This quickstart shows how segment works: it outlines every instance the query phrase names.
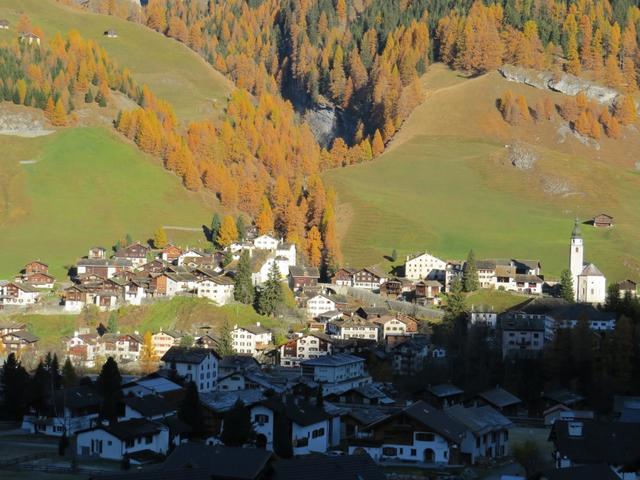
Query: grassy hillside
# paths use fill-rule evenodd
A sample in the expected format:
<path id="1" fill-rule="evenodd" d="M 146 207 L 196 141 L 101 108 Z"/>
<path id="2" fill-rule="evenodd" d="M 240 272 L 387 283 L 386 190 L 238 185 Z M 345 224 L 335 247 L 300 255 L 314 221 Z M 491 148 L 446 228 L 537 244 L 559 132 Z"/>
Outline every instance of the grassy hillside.
<path id="1" fill-rule="evenodd" d="M 155 331 L 161 329 L 178 329 L 189 333 L 200 325 L 210 325 L 218 332 L 226 322 L 230 325 L 249 325 L 257 322 L 280 333 L 284 332 L 282 323 L 275 319 L 261 316 L 248 306 L 242 305 L 230 305 L 219 307 L 204 299 L 181 297 L 175 297 L 170 300 L 140 307 L 130 306 L 123 307 L 115 312 L 118 328 L 123 332 L 138 332 Z M 94 328 L 100 323 L 107 324 L 110 313 L 92 312 L 79 315 L 39 315 L 29 314 L 12 316 L 10 320 L 27 323 L 29 330 L 41 339 L 42 350 L 59 348 L 60 337 L 71 334 L 80 327 Z"/>
<path id="2" fill-rule="evenodd" d="M 159 167 L 155 160 L 141 153 L 133 146 L 122 142 L 116 134 L 104 128 L 77 128 L 61 130 L 50 136 L 35 138 L 0 137 L 4 153 L 0 157 L 0 279 L 14 275 L 29 259 L 38 258 L 49 263 L 55 276 L 63 276 L 65 265 L 70 265 L 92 245 L 99 244 L 108 247 L 127 233 L 142 241 L 147 240 L 160 225 L 196 227 L 209 223 L 214 200 L 206 195 L 187 192 L 176 177 Z M 171 240 L 194 245 L 204 240 L 201 233 L 170 230 L 168 234 Z M 24 160 L 36 160 L 30 164 L 19 164 Z"/>
<path id="3" fill-rule="evenodd" d="M 49 38 L 59 31 L 64 34 L 72 29 L 77 29 L 85 37 L 98 41 L 117 62 L 120 66 L 129 68 L 138 82 L 148 84 L 157 96 L 168 100 L 173 105 L 179 118 L 186 120 L 201 117 L 214 112 L 225 105 L 227 96 L 233 88 L 232 83 L 201 59 L 197 54 L 181 44 L 142 26 L 118 18 L 76 10 L 62 5 L 53 0 L 0 0 L 0 18 L 8 18 L 12 23 L 12 29 L 0 32 L 0 39 L 16 36 L 15 25 L 22 14 L 28 15 L 34 25 L 40 26 Z M 109 39 L 103 36 L 103 32 L 110 28 L 116 30 L 119 36 L 115 39 Z"/>
<path id="4" fill-rule="evenodd" d="M 557 276 L 567 263 L 568 241 L 574 217 L 587 219 L 602 211 L 615 215 L 617 224 L 612 230 L 598 230 L 585 226 L 586 258 L 596 263 L 610 280 L 640 275 L 640 209 L 640 173 L 633 170 L 639 139 L 636 131 L 627 128 L 624 141 L 601 140 L 599 150 L 583 145 L 570 135 L 563 138 L 557 131 L 559 121 L 513 128 L 504 122 L 494 105 L 506 88 L 525 95 L 532 106 L 541 95 L 552 95 L 557 102 L 562 96 L 507 82 L 496 73 L 468 80 L 436 64 L 423 78 L 426 100 L 409 118 L 384 155 L 370 163 L 328 172 L 325 177 L 338 193 L 342 245 L 345 259 L 353 265 L 378 263 L 395 248 L 400 256 L 412 252 L 426 250 L 445 258 L 464 258 L 471 247 L 479 257 L 510 257 L 541 258 L 545 274 Z M 523 173 L 507 162 L 505 144 L 521 139 L 532 145 L 540 157 L 533 170 Z M 561 194 L 550 193 L 550 185 L 565 184 L 569 190 Z"/>

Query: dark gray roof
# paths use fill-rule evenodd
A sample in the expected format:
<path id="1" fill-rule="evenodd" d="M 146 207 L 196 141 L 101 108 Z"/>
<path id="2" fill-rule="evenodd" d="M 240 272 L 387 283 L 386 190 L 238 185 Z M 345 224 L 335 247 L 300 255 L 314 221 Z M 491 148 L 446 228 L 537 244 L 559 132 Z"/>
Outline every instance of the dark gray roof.
<path id="1" fill-rule="evenodd" d="M 429 386 L 427 389 L 430 393 L 439 398 L 444 397 L 455 395 L 463 394 L 465 392 L 457 386 L 450 384 L 439 384 L 441 385 Z"/>
<path id="2" fill-rule="evenodd" d="M 236 370 L 245 369 L 259 369 L 260 367 L 259 363 L 253 356 L 249 355 L 225 355 L 219 362 L 219 369 L 232 369 Z"/>
<path id="3" fill-rule="evenodd" d="M 207 470 L 210 478 L 245 480 L 252 480 L 258 478 L 265 468 L 271 457 L 271 452 L 259 449 L 219 446 L 211 446 L 191 443 L 178 446 L 169 456 L 163 465 L 163 469 L 202 468 Z"/>
<path id="4" fill-rule="evenodd" d="M 264 406 L 278 413 L 283 414 L 293 422 L 301 426 L 307 426 L 319 423 L 328 420 L 332 417 L 323 407 L 316 406 L 315 402 L 302 399 L 296 399 L 289 396 L 283 401 L 281 397 L 273 397 L 261 402 Z"/>
<path id="5" fill-rule="evenodd" d="M 611 312 L 602 311 L 590 304 L 580 303 L 573 303 L 552 310 L 547 314 L 556 320 L 578 320 L 585 319 L 589 321 L 595 321 L 616 320 L 616 314 Z"/>
<path id="6" fill-rule="evenodd" d="M 542 474 L 541 480 L 618 480 L 620 479 L 611 469 L 608 465 L 602 464 L 596 465 L 586 465 L 550 470 Z"/>
<path id="7" fill-rule="evenodd" d="M 442 411 L 423 401 L 419 401 L 402 410 L 403 412 L 412 418 L 426 426 L 446 439 L 455 443 L 460 443 L 464 434 L 467 429 L 462 423 L 448 416 Z"/>
<path id="8" fill-rule="evenodd" d="M 269 330 L 257 324 L 250 324 L 248 325 L 241 325 L 243 326 L 238 325 L 236 328 L 245 330 L 255 335 L 263 334 L 269 332 Z"/>
<path id="9" fill-rule="evenodd" d="M 553 390 L 543 395 L 544 398 L 551 400 L 557 403 L 565 405 L 569 407 L 584 400 L 586 398 L 581 395 L 577 393 L 567 389 L 559 389 L 557 390 Z"/>
<path id="10" fill-rule="evenodd" d="M 319 278 L 320 274 L 319 273 L 319 269 L 316 267 L 294 266 L 289 266 L 289 274 L 293 277 L 306 277 Z"/>
<path id="11" fill-rule="evenodd" d="M 95 430 L 103 430 L 123 441 L 142 436 L 155 434 L 161 431 L 162 428 L 160 424 L 143 418 L 136 418 L 121 422 L 110 425 L 101 425 L 91 428 L 79 431 L 79 433 Z"/>
<path id="12" fill-rule="evenodd" d="M 216 351 L 211 349 L 188 347 L 172 346 L 163 356 L 161 359 L 163 362 L 170 363 L 172 362 L 181 363 L 200 364 L 208 356 L 212 354 L 218 358 L 220 358 Z"/>
<path id="13" fill-rule="evenodd" d="M 509 392 L 497 386 L 495 389 L 488 390 L 480 393 L 479 396 L 490 404 L 500 408 L 502 408 L 521 403 L 521 400 L 517 397 Z"/>
<path id="14" fill-rule="evenodd" d="M 310 359 L 303 362 L 302 363 L 303 366 L 323 366 L 335 367 L 355 363 L 364 362 L 364 359 L 360 357 L 348 354 L 337 354 L 333 355 L 325 355 L 314 359 Z"/>
<path id="15" fill-rule="evenodd" d="M 511 421 L 490 406 L 475 407 L 467 408 L 460 405 L 455 405 L 445 409 L 445 413 L 452 418 L 458 421 L 464 425 L 476 436 L 483 435 L 487 433 L 511 428 L 513 425 Z"/>
<path id="16" fill-rule="evenodd" d="M 640 458 L 640 430 L 635 423 L 616 422 L 612 423 L 585 419 L 578 421 L 570 421 L 556 420 L 552 428 L 550 438 L 561 455 L 565 456 L 576 464 L 592 464 L 605 463 L 611 465 L 624 465 L 637 462 Z M 569 424 L 582 424 L 582 431 L 580 435 L 570 436 L 569 429 Z"/>
<path id="17" fill-rule="evenodd" d="M 144 417 L 152 417 L 160 415 L 165 415 L 172 412 L 175 412 L 175 408 L 167 403 L 164 398 L 156 395 L 147 395 L 142 397 L 134 396 L 128 397 L 124 399 L 124 404 L 139 413 Z"/>
<path id="18" fill-rule="evenodd" d="M 309 456 L 278 461 L 273 464 L 273 480 L 324 480 L 328 479 L 335 480 L 384 480 L 386 477 L 381 466 L 377 465 L 368 455 L 337 456 L 336 457 L 320 456 Z"/>
<path id="19" fill-rule="evenodd" d="M 545 323 L 544 318 L 532 317 L 528 315 L 523 315 L 513 312 L 509 312 L 500 319 L 500 325 L 502 330 L 511 331 L 536 331 L 540 332 L 545 330 Z"/>

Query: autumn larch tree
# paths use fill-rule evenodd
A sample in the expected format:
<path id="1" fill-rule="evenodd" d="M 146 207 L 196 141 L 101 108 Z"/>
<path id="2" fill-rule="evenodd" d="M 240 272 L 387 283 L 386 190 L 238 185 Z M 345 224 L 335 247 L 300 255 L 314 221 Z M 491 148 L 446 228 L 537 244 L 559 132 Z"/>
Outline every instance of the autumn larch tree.
<path id="1" fill-rule="evenodd" d="M 218 234 L 217 240 L 217 244 L 222 247 L 226 247 L 230 245 L 238 239 L 238 233 L 235 220 L 231 215 L 226 215 L 223 220 Z"/>
<path id="2" fill-rule="evenodd" d="M 148 331 L 144 333 L 143 342 L 140 353 L 139 360 L 140 367 L 143 373 L 147 374 L 152 372 L 157 368 L 157 364 L 159 359 L 156 353 L 155 346 L 153 342 L 152 332 Z"/>
<path id="3" fill-rule="evenodd" d="M 166 232 L 163 227 L 159 227 L 154 234 L 154 236 L 153 243 L 155 248 L 163 248 L 167 245 L 168 241 L 168 240 Z"/>

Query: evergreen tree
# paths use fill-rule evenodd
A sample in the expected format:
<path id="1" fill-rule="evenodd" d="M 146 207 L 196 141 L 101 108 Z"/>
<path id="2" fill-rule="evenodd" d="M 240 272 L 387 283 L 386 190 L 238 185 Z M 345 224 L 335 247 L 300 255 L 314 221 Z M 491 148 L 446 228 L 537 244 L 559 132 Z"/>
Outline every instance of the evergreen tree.
<path id="1" fill-rule="evenodd" d="M 200 404 L 198 390 L 196 384 L 192 381 L 186 385 L 186 392 L 178 411 L 178 418 L 190 426 L 194 437 L 198 437 L 202 435 L 203 431 L 203 419 L 202 408 Z"/>
<path id="2" fill-rule="evenodd" d="M 618 284 L 613 283 L 608 286 L 607 290 L 607 294 L 605 304 L 605 310 L 615 312 L 617 313 L 620 302 L 620 290 Z"/>
<path id="3" fill-rule="evenodd" d="M 390 257 L 393 262 L 395 262 L 397 259 L 397 253 L 396 249 L 393 249 Z"/>
<path id="4" fill-rule="evenodd" d="M 62 371 L 62 383 L 66 389 L 67 388 L 74 386 L 78 384 L 79 379 L 76 372 L 74 367 L 69 357 L 67 357 L 63 366 Z"/>
<path id="5" fill-rule="evenodd" d="M 217 212 L 213 215 L 210 228 L 210 240 L 216 247 L 216 242 L 218 237 L 221 226 L 221 219 L 218 213 Z"/>
<path id="6" fill-rule="evenodd" d="M 233 346 L 233 342 L 232 339 L 231 328 L 228 322 L 225 322 L 222 328 L 218 342 L 217 353 L 222 357 L 234 354 Z"/>
<path id="7" fill-rule="evenodd" d="M 183 347 L 193 347 L 194 342 L 194 338 L 190 335 L 184 335 L 180 340 L 180 346 Z"/>
<path id="8" fill-rule="evenodd" d="M 275 412 L 274 427 L 274 438 L 273 443 L 274 447 L 274 451 L 280 458 L 291 458 L 293 455 L 293 447 L 291 437 L 291 427 L 287 417 L 283 412 L 279 411 Z"/>
<path id="9" fill-rule="evenodd" d="M 479 287 L 479 282 L 477 269 L 474 251 L 470 250 L 468 254 L 467 259 L 463 268 L 463 290 L 466 292 L 471 292 L 477 290 Z"/>
<path id="10" fill-rule="evenodd" d="M 236 447 L 240 447 L 255 439 L 255 432 L 251 420 L 250 411 L 239 398 L 234 406 L 227 414 L 224 419 L 224 424 L 221 439 L 226 446 Z"/>
<path id="11" fill-rule="evenodd" d="M 574 297 L 573 280 L 570 272 L 568 269 L 564 269 L 561 273 L 560 284 L 560 296 L 569 302 L 574 302 Z"/>
<path id="12" fill-rule="evenodd" d="M 280 273 L 277 265 L 274 261 L 267 280 L 259 291 L 258 298 L 258 312 L 264 315 L 273 316 L 278 310 L 283 302 L 283 293 L 280 278 Z"/>
<path id="13" fill-rule="evenodd" d="M 110 333 L 117 333 L 118 329 L 118 319 L 116 311 L 112 311 L 109 316 L 107 328 Z"/>
<path id="14" fill-rule="evenodd" d="M 27 389 L 30 379 L 28 374 L 16 357 L 14 353 L 10 353 L 3 365 L 0 377 L 3 393 L 2 399 L 3 401 L 3 407 L 0 411 L 0 415 L 12 420 L 20 420 L 26 410 L 27 404 Z"/>
<path id="15" fill-rule="evenodd" d="M 91 89 L 89 89 L 85 95 L 84 99 L 85 101 L 85 103 L 92 103 L 94 102 L 94 98 Z"/>
<path id="16" fill-rule="evenodd" d="M 253 304 L 255 292 L 251 276 L 251 267 L 249 253 L 247 250 L 243 250 L 240 256 L 238 266 L 234 280 L 234 298 L 238 301 L 244 304 Z"/>
<path id="17" fill-rule="evenodd" d="M 246 238 L 246 227 L 243 215 L 238 215 L 237 219 L 236 220 L 236 227 L 239 241 L 244 241 Z"/>
<path id="18" fill-rule="evenodd" d="M 465 295 L 464 295 L 462 287 L 462 281 L 458 278 L 453 280 L 449 293 L 446 295 L 446 302 L 444 320 L 450 332 L 451 332 L 461 320 L 464 320 L 467 310 Z"/>
<path id="19" fill-rule="evenodd" d="M 118 414 L 118 404 L 121 394 L 121 389 L 122 378 L 116 361 L 110 356 L 102 367 L 99 375 L 97 379 L 97 388 L 103 399 L 100 414 L 100 418 L 112 421 L 116 421 Z"/>

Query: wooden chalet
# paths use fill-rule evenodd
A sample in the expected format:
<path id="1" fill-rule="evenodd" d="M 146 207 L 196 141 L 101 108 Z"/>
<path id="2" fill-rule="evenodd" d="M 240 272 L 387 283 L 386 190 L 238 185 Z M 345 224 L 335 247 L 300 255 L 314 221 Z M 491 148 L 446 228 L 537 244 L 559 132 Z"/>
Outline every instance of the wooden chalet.
<path id="1" fill-rule="evenodd" d="M 27 351 L 35 351 L 37 343 L 39 339 L 38 337 L 25 330 L 20 330 L 7 333 L 1 336 L 1 340 L 4 345 L 6 354 L 15 353 L 17 356 Z"/>
<path id="2" fill-rule="evenodd" d="M 48 265 L 45 263 L 38 260 L 29 262 L 25 265 L 24 270 L 24 274 L 27 275 L 38 273 L 48 273 Z"/>
<path id="3" fill-rule="evenodd" d="M 606 213 L 600 213 L 593 218 L 593 226 L 599 228 L 610 227 L 614 225 L 614 218 Z"/>

